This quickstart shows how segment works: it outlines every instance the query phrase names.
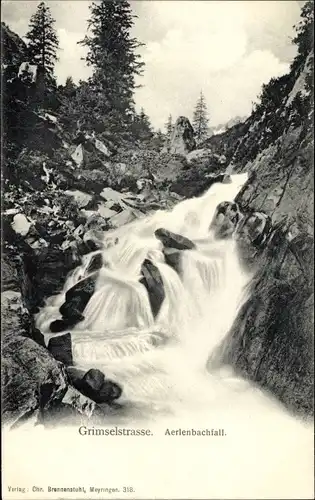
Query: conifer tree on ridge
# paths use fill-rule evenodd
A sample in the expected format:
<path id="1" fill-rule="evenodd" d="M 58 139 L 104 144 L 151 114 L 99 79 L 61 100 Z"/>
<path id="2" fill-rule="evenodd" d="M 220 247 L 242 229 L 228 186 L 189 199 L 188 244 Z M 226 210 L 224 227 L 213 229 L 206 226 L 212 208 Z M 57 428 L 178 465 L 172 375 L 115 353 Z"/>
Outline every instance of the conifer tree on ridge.
<path id="1" fill-rule="evenodd" d="M 196 139 L 199 143 L 207 137 L 209 119 L 208 118 L 207 107 L 206 103 L 205 98 L 201 90 L 198 101 L 197 101 L 193 116 L 193 126 L 195 133 Z"/>

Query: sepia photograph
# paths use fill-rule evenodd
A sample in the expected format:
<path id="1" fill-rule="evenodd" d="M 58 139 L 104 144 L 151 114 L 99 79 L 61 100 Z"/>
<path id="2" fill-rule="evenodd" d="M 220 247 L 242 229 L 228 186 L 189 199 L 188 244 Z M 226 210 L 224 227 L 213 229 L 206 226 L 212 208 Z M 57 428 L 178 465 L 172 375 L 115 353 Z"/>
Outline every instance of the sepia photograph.
<path id="1" fill-rule="evenodd" d="M 314 0 L 2 0 L 1 29 L 1 225 L 1 333 L 2 499 L 7 500 L 223 500 L 314 499 L 314 263 L 313 259 L 314 221 Z"/>

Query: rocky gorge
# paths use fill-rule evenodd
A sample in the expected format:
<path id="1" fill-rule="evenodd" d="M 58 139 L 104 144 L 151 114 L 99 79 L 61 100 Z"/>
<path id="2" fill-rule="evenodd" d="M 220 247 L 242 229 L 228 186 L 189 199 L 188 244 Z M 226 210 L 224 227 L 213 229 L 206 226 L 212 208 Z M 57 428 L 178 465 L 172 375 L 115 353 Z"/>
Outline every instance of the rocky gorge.
<path id="1" fill-rule="evenodd" d="M 97 281 L 103 269 L 111 269 L 111 263 L 106 261 L 106 252 L 114 252 L 117 241 L 106 237 L 111 232 L 132 224 L 157 212 L 170 210 L 182 201 L 201 196 L 214 184 L 229 185 L 232 175 L 247 173 L 249 177 L 233 201 L 221 202 L 216 209 L 208 231 L 219 241 L 235 240 L 241 265 L 254 276 L 248 285 L 249 297 L 242 306 L 229 332 L 208 360 L 209 371 L 219 364 L 231 365 L 236 372 L 273 395 L 291 412 L 305 418 L 313 416 L 313 256 L 313 104 L 311 83 L 313 68 L 313 53 L 311 49 L 301 57 L 297 57 L 284 81 L 272 82 L 266 90 L 261 103 L 244 122 L 208 139 L 197 147 L 189 120 L 183 116 L 178 118 L 170 141 L 159 152 L 130 144 L 120 146 L 79 128 L 71 135 L 56 113 L 30 113 L 23 109 L 23 100 L 14 97 L 16 106 L 32 128 L 37 125 L 38 139 L 50 147 L 40 155 L 31 142 L 20 149 L 14 163 L 9 161 L 3 172 L 2 239 L 2 352 L 3 420 L 15 428 L 29 419 L 47 425 L 71 421 L 101 421 L 124 410 L 119 402 L 125 387 L 92 364 L 84 371 L 74 363 L 71 330 L 82 324 L 91 297 L 95 294 Z M 155 231 L 155 238 L 162 248 L 165 263 L 181 277 L 185 253 L 195 249 L 193 239 L 160 226 Z M 148 257 L 143 259 L 139 281 L 146 291 L 153 317 L 157 316 L 165 299 L 165 285 L 158 267 Z M 4 33 L 9 58 L 5 70 L 17 93 L 23 92 L 23 83 L 18 70 L 25 61 L 23 41 L 5 26 Z M 84 274 L 67 290 L 56 319 L 41 331 L 35 319 L 42 307 L 63 290 L 66 280 L 84 267 Z M 163 336 L 156 335 L 151 342 L 159 345 Z"/>

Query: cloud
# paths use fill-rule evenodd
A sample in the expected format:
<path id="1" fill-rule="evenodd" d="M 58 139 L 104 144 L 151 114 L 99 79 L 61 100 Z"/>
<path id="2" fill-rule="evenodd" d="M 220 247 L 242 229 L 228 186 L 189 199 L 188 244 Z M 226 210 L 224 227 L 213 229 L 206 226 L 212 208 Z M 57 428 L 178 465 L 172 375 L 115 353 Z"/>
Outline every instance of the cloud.
<path id="1" fill-rule="evenodd" d="M 203 90 L 207 102 L 212 126 L 222 123 L 237 115 L 243 116 L 249 114 L 263 84 L 269 81 L 271 77 L 279 76 L 287 72 L 289 68 L 288 62 L 281 59 L 272 48 L 278 44 L 279 38 L 283 37 L 283 45 L 288 45 L 288 26 L 295 23 L 299 10 L 290 8 L 292 2 L 255 2 L 248 8 L 249 2 L 195 2 L 146 2 L 146 7 L 154 18 L 157 24 L 161 23 L 164 28 L 163 38 L 159 41 L 149 41 L 141 54 L 146 64 L 144 76 L 139 81 L 144 86 L 137 91 L 136 99 L 146 110 L 156 127 L 163 127 L 167 117 L 170 113 L 176 118 L 180 113 L 191 118 L 200 90 Z M 266 43 L 258 43 L 264 35 Z M 259 33 L 258 37 L 254 37 L 256 29 Z M 286 8 L 289 12 L 282 17 Z M 285 4 L 284 9 L 278 3 Z"/>
<path id="2" fill-rule="evenodd" d="M 86 54 L 86 49 L 77 43 L 79 41 L 83 38 L 81 32 L 72 32 L 66 31 L 63 27 L 57 31 L 60 46 L 59 59 L 55 67 L 55 72 L 59 83 L 64 83 L 68 76 L 71 76 L 76 83 L 80 80 L 85 80 L 91 75 L 91 69 L 86 66 L 85 62 L 81 60 Z"/>

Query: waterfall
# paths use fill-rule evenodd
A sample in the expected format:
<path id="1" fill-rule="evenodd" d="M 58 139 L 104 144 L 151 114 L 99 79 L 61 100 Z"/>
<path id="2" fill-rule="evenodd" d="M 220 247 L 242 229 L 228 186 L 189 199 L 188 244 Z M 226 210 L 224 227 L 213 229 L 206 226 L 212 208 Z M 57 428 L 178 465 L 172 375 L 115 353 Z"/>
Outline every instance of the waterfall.
<path id="1" fill-rule="evenodd" d="M 74 362 L 83 368 L 98 367 L 124 387 L 123 398 L 130 403 L 146 405 L 149 412 L 154 400 L 158 407 L 169 407 L 185 398 L 186 389 L 197 376 L 200 387 L 199 377 L 204 373 L 208 358 L 227 333 L 233 322 L 241 303 L 243 290 L 250 277 L 244 274 L 239 264 L 234 240 L 217 241 L 208 229 L 218 203 L 233 200 L 247 178 L 246 174 L 233 175 L 230 184 L 215 184 L 202 196 L 178 203 L 171 211 L 160 210 L 120 228 L 105 233 L 102 253 L 104 265 L 99 271 L 94 292 L 83 312 L 84 319 L 71 330 Z M 62 293 L 49 299 L 36 318 L 37 327 L 44 333 L 46 344 L 53 335 L 49 328 L 50 322 L 60 317 L 59 308 L 64 301 L 66 292 L 77 283 L 89 275 L 89 264 L 96 252 L 83 257 L 81 265 L 68 276 Z M 195 249 L 181 252 L 181 274 L 176 271 L 165 262 L 162 242 L 153 234 L 160 227 L 189 238 L 195 245 Z M 163 284 L 165 297 L 155 319 L 152 313 L 148 293 L 141 281 L 141 265 L 145 259 L 149 259 L 159 271 Z"/>
<path id="2" fill-rule="evenodd" d="M 245 384 L 233 376 L 209 371 L 209 360 L 231 327 L 240 307 L 246 298 L 246 285 L 251 278 L 240 266 L 234 239 L 216 240 L 209 227 L 217 206 L 221 201 L 233 201 L 247 178 L 247 174 L 231 175 L 231 184 L 215 184 L 202 196 L 180 202 L 172 210 L 156 212 L 117 229 L 104 233 L 103 266 L 98 273 L 94 293 L 83 311 L 84 319 L 71 330 L 73 356 L 76 366 L 86 369 L 94 367 L 103 370 L 106 376 L 122 385 L 124 394 L 119 400 L 130 408 L 129 419 L 133 414 L 131 408 L 137 408 L 136 418 L 151 418 L 157 412 L 176 415 L 192 407 L 205 409 L 208 403 L 221 400 L 225 392 Z M 36 316 L 36 323 L 45 336 L 46 345 L 53 334 L 49 330 L 50 321 L 60 318 L 59 308 L 64 301 L 66 292 L 75 284 L 89 275 L 89 264 L 95 252 L 82 258 L 82 263 L 67 279 L 62 293 L 47 300 L 46 304 Z M 160 227 L 189 238 L 196 248 L 182 251 L 180 270 L 175 270 L 165 261 L 162 242 L 154 235 Z M 156 317 L 152 313 L 148 291 L 141 281 L 141 266 L 146 258 L 157 268 L 162 280 L 165 296 Z"/>

